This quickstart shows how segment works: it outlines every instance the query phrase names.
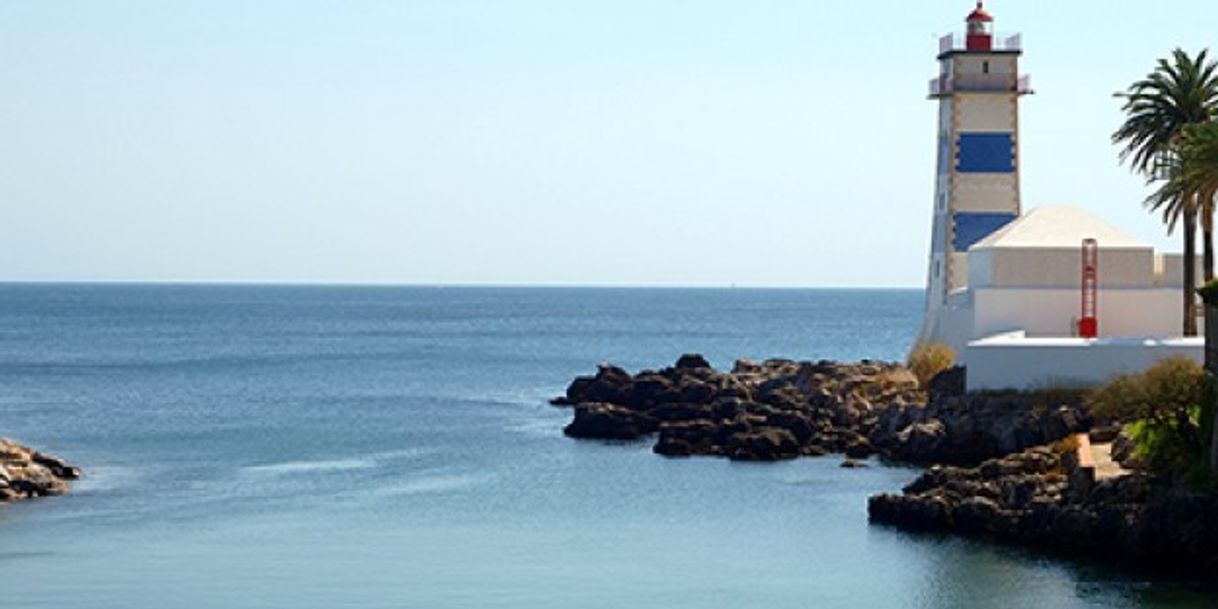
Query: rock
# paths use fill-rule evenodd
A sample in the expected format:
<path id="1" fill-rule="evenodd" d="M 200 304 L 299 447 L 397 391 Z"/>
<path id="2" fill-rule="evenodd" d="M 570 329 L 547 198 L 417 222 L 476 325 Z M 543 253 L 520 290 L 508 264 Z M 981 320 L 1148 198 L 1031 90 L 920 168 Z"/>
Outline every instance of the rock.
<path id="1" fill-rule="evenodd" d="M 633 440 L 652 432 L 655 427 L 654 420 L 625 408 L 605 403 L 583 403 L 576 405 L 574 420 L 563 429 L 566 435 L 576 438 L 616 440 Z"/>
<path id="2" fill-rule="evenodd" d="M 684 421 L 700 419 L 711 419 L 714 415 L 713 410 L 708 405 L 681 402 L 662 405 L 647 412 L 648 416 L 660 421 Z"/>
<path id="3" fill-rule="evenodd" d="M 761 365 L 746 359 L 738 359 L 734 364 L 732 371 L 732 374 L 740 375 L 749 374 L 755 374 L 760 373 L 763 369 Z"/>
<path id="4" fill-rule="evenodd" d="M 733 460 L 760 461 L 770 461 L 792 459 L 800 455 L 799 445 L 792 434 L 784 429 L 774 428 L 764 428 L 764 429 L 734 434 L 727 439 L 725 449 L 727 456 Z"/>
<path id="5" fill-rule="evenodd" d="M 717 388 L 710 383 L 694 379 L 683 379 L 681 383 L 676 390 L 683 402 L 699 404 L 708 404 L 712 402 L 716 396 L 717 392 Z"/>
<path id="6" fill-rule="evenodd" d="M 683 401 L 673 382 L 664 376 L 653 373 L 644 373 L 627 383 L 616 403 L 630 408 L 639 410 L 651 408 L 660 405 Z"/>
<path id="7" fill-rule="evenodd" d="M 932 400 L 961 396 L 966 393 L 966 369 L 960 366 L 956 366 L 940 372 L 931 379 L 929 391 Z"/>
<path id="8" fill-rule="evenodd" d="M 1147 468 L 1147 464 L 1145 460 L 1135 454 L 1136 450 L 1136 443 L 1129 434 L 1123 430 L 1113 439 L 1111 451 L 1111 458 L 1122 467 L 1126 469 L 1135 470 L 1143 470 Z"/>
<path id="9" fill-rule="evenodd" d="M 1074 493 L 1063 472 L 1065 449 L 1046 445 L 985 462 L 974 468 L 935 466 L 905 488 L 901 495 L 877 495 L 868 500 L 869 516 L 873 522 L 893 525 L 903 529 L 948 531 L 1021 543 L 1044 549 L 1062 549 L 1163 566 L 1169 565 L 1193 571 L 1205 565 L 1218 565 L 1218 494 L 1197 492 L 1185 486 L 1141 472 L 1097 481 L 1090 493 Z"/>
<path id="10" fill-rule="evenodd" d="M 880 449 L 868 437 L 884 412 L 898 408 L 911 410 L 923 404 L 926 396 L 918 390 L 913 375 L 902 366 L 877 362 L 850 364 L 822 361 L 813 363 L 774 359 L 758 363 L 740 359 L 731 373 L 716 372 L 702 356 L 691 354 L 682 356 L 672 368 L 629 375 L 624 369 L 605 364 L 599 367 L 595 376 L 575 378 L 565 396 L 554 401 L 576 407 L 568 436 L 618 439 L 642 436 L 670 423 L 701 422 L 688 429 L 673 427 L 672 432 L 661 431 L 654 451 L 667 456 L 714 455 L 739 459 L 770 460 L 848 451 L 853 458 L 868 458 Z"/>
<path id="11" fill-rule="evenodd" d="M 653 447 L 653 452 L 657 454 L 669 457 L 687 457 L 695 455 L 693 446 L 688 442 L 682 438 L 671 435 L 664 435 L 662 432 L 660 438 Z"/>
<path id="12" fill-rule="evenodd" d="M 680 370 L 695 369 L 708 369 L 712 368 L 711 364 L 700 354 L 685 354 L 680 357 L 676 363 L 675 367 Z"/>
<path id="13" fill-rule="evenodd" d="M 878 414 L 869 436 L 875 446 L 889 458 L 920 463 L 942 462 L 973 466 L 987 459 L 1058 441 L 1073 433 L 1088 431 L 1091 425 L 1091 418 L 1082 404 L 1080 395 L 1061 392 L 1033 393 L 972 394 L 950 397 L 935 397 L 927 404 L 906 404 L 890 401 Z"/>
<path id="14" fill-rule="evenodd" d="M 868 468 L 867 464 L 857 460 L 853 459 L 845 459 L 840 465 L 841 468 L 854 469 Z"/>
<path id="15" fill-rule="evenodd" d="M 1119 424 L 1112 424 L 1094 428 L 1089 433 L 1089 439 L 1092 444 L 1097 444 L 1112 443 L 1120 434 L 1123 427 Z"/>
<path id="16" fill-rule="evenodd" d="M 973 496 L 963 499 L 952 512 L 953 523 L 960 531 L 968 533 L 991 533 L 999 529 L 998 517 L 1000 510 L 998 503 L 992 499 L 984 496 Z"/>
<path id="17" fill-rule="evenodd" d="M 804 414 L 796 412 L 778 412 L 767 416 L 765 420 L 766 425 L 788 431 L 800 443 L 807 443 L 816 434 L 810 417 Z"/>
<path id="18" fill-rule="evenodd" d="M 598 367 L 598 373 L 592 377 L 577 377 L 568 387 L 565 397 L 560 400 L 554 400 L 561 404 L 572 405 L 589 402 L 620 403 L 624 400 L 633 381 L 629 374 L 619 367 L 603 364 Z"/>
<path id="19" fill-rule="evenodd" d="M 68 480 L 74 480 L 80 478 L 80 470 L 72 466 L 59 457 L 39 452 L 35 452 L 32 456 L 32 461 L 48 468 L 58 477 Z"/>
<path id="20" fill-rule="evenodd" d="M 870 442 L 865 438 L 858 438 L 848 443 L 844 452 L 849 459 L 865 459 L 870 457 L 877 452 Z"/>
<path id="21" fill-rule="evenodd" d="M 932 419 L 928 421 L 913 424 L 900 432 L 897 437 L 899 442 L 903 445 L 903 453 L 908 456 L 937 454 L 946 436 L 946 427 L 939 419 Z"/>
<path id="22" fill-rule="evenodd" d="M 58 457 L 48 454 L 35 451 L 10 440 L 0 438 L 0 502 L 5 502 L 31 498 L 58 495 L 70 490 L 69 481 L 77 479 L 81 476 L 80 470 Z"/>
<path id="23" fill-rule="evenodd" d="M 718 454 L 722 451 L 717 445 L 721 435 L 719 427 L 707 420 L 695 420 L 693 421 L 669 422 L 660 424 L 658 441 L 653 448 L 653 452 L 667 456 L 690 456 L 696 454 Z"/>

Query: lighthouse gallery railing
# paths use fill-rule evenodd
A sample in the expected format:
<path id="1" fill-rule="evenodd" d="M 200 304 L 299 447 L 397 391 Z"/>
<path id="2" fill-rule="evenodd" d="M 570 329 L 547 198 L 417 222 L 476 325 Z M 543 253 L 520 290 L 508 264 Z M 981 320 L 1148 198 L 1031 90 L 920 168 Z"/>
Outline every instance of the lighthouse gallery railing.
<path id="1" fill-rule="evenodd" d="M 929 93 L 932 97 L 950 94 L 954 92 L 1005 92 L 1027 94 L 1032 92 L 1030 75 L 1018 76 L 1014 74 L 968 74 L 970 75 L 942 76 L 930 80 L 929 87 Z"/>
<path id="2" fill-rule="evenodd" d="M 992 45 L 990 50 L 994 52 L 1015 52 L 1022 51 L 1022 35 L 1018 34 L 1011 35 L 995 34 L 992 38 Z M 967 51 L 967 36 L 960 33 L 953 33 L 940 37 L 939 49 L 941 54 L 956 51 Z"/>

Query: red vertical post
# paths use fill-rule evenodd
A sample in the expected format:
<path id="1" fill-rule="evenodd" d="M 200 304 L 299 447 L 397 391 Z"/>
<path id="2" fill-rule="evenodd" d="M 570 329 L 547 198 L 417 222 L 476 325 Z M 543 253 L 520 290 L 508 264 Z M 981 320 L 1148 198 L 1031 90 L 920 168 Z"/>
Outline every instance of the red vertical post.
<path id="1" fill-rule="evenodd" d="M 1097 338 L 1098 331 L 1098 242 L 1094 239 L 1085 239 L 1082 244 L 1081 313 L 1078 325 L 1078 335 L 1083 338 Z"/>

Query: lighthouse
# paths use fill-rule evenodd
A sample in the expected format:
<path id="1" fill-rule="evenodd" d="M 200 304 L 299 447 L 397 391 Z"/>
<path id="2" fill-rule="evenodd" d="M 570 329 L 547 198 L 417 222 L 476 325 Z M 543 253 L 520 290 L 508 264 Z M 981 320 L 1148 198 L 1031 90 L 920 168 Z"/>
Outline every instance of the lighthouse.
<path id="1" fill-rule="evenodd" d="M 919 340 L 947 344 L 956 354 L 955 364 L 963 367 L 967 391 L 1027 390 L 1049 386 L 1086 387 L 1105 382 L 1114 375 L 1140 371 L 1162 358 L 1181 356 L 1200 362 L 1204 359 L 1204 339 L 1178 336 L 1184 318 L 1180 302 L 1184 268 L 1182 255 L 1155 251 L 1154 247 L 1081 208 L 1069 205 L 1041 205 L 1024 210 L 1020 192 L 1019 99 L 1031 92 L 1027 76 L 1020 76 L 1021 38 L 996 36 L 993 18 L 980 1 L 966 19 L 966 32 L 942 37 L 939 50 L 939 73 L 930 83 L 929 97 L 938 103 L 937 162 L 925 316 Z"/>
<path id="2" fill-rule="evenodd" d="M 965 35 L 950 34 L 939 40 L 939 75 L 930 82 L 929 98 L 938 102 L 937 167 L 933 208 L 933 227 L 928 269 L 926 313 L 920 339 L 930 341 L 952 342 L 944 321 L 953 294 L 968 286 L 968 248 L 1018 218 L 1021 212 L 1019 145 L 1019 98 L 1031 92 L 1028 77 L 1018 74 L 1022 47 L 1019 35 L 999 39 L 993 31 L 994 19 L 980 1 L 967 17 Z"/>

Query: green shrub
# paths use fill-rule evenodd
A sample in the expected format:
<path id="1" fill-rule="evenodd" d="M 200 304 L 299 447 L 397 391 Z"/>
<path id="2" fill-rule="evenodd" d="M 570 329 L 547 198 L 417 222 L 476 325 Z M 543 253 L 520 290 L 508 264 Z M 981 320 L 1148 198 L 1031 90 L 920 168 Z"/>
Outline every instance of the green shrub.
<path id="1" fill-rule="evenodd" d="M 935 342 L 919 342 L 913 348 L 908 359 L 908 367 L 917 378 L 920 385 L 923 389 L 929 389 L 931 380 L 937 375 L 953 366 L 956 355 L 953 349 L 944 344 Z"/>
<path id="2" fill-rule="evenodd" d="M 1199 463 L 1204 463 L 1207 440 L 1201 415 L 1203 404 L 1207 394 L 1207 383 L 1203 368 L 1189 357 L 1172 357 L 1160 361 L 1141 373 L 1121 375 L 1087 394 L 1086 403 L 1098 417 L 1132 422 L 1128 429 L 1135 442 L 1137 454 L 1144 457 L 1153 468 L 1178 472 L 1190 471 Z"/>
<path id="3" fill-rule="evenodd" d="M 1197 290 L 1203 301 L 1208 304 L 1218 304 L 1218 279 L 1212 279 L 1206 283 L 1202 287 Z"/>

